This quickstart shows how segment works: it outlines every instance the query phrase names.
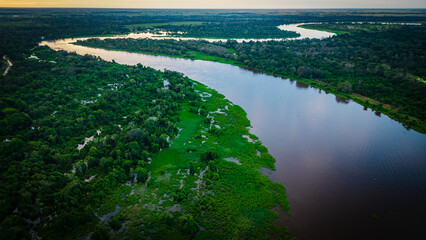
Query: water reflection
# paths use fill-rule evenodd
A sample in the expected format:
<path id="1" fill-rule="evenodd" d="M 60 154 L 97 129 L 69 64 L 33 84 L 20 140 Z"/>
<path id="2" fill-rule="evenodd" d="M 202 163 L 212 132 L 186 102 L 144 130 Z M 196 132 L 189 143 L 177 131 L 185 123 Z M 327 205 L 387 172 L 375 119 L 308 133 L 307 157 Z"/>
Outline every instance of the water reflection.
<path id="1" fill-rule="evenodd" d="M 301 89 L 306 88 L 304 89 L 311 87 L 309 85 L 301 82 L 296 81 L 296 87 L 299 88 L 303 88 Z"/>
<path id="2" fill-rule="evenodd" d="M 328 94 L 321 94 L 317 89 L 309 88 L 301 84 L 292 85 L 292 81 L 264 74 L 258 74 L 248 70 L 229 65 L 198 60 L 194 61 L 190 60 L 90 48 L 68 44 L 66 40 L 46 43 L 51 48 L 98 56 L 109 61 L 114 60 L 118 63 L 133 65 L 140 63 L 160 70 L 167 69 L 178 71 L 222 93 L 230 100 L 244 109 L 253 127 L 251 133 L 256 134 L 276 159 L 276 171 L 265 170 L 272 180 L 283 183 L 286 187 L 291 209 L 291 218 L 282 216 L 280 222 L 290 226 L 293 234 L 301 239 L 426 239 L 424 228 L 424 216 L 426 216 L 426 166 L 426 136 L 404 128 L 397 122 L 384 115 L 380 119 L 355 102 L 340 104 L 335 96 Z M 374 213 L 380 217 L 378 221 L 371 218 Z"/>
<path id="3" fill-rule="evenodd" d="M 107 39 L 124 39 L 128 38 L 137 39 L 145 38 L 157 40 L 164 40 L 168 39 L 179 40 L 201 40 L 211 42 L 225 42 L 230 39 L 221 39 L 201 38 L 179 37 L 175 37 L 169 36 L 170 32 L 160 31 L 154 33 L 150 32 L 136 33 L 131 33 L 123 35 L 110 36 L 104 37 L 96 37 L 74 38 L 64 39 L 56 41 L 56 44 L 65 44 L 73 42 L 82 41 L 92 38 L 97 38 L 102 40 Z M 280 38 L 248 39 L 243 39 L 233 38 L 232 40 L 239 42 L 248 42 L 253 41 L 257 42 L 270 41 L 278 41 L 295 40 L 308 38 L 309 39 L 321 39 L 329 37 L 335 36 L 336 34 L 323 31 L 315 30 L 300 28 L 299 26 L 309 23 L 299 23 L 297 24 L 286 24 L 277 26 L 278 29 L 283 30 L 296 32 L 300 34 L 300 37 L 292 38 Z M 40 45 L 47 45 L 47 41 L 43 41 Z"/>
<path id="4" fill-rule="evenodd" d="M 342 103 L 347 104 L 352 100 L 349 99 L 337 96 L 335 96 L 336 98 L 336 102 L 338 103 Z"/>

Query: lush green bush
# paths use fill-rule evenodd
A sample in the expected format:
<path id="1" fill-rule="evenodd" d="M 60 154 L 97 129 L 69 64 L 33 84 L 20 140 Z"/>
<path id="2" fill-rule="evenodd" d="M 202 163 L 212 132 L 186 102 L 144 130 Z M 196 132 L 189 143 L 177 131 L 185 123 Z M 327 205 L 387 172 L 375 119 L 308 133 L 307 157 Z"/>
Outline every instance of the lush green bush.
<path id="1" fill-rule="evenodd" d="M 179 218 L 180 223 L 181 227 L 181 231 L 185 234 L 191 235 L 195 235 L 199 230 L 199 226 L 198 223 L 194 220 L 192 216 L 188 214 L 185 215 Z"/>
<path id="2" fill-rule="evenodd" d="M 101 225 L 98 225 L 93 233 L 91 237 L 92 240 L 108 240 L 110 235 L 109 236 L 109 232 L 107 228 Z"/>
<path id="3" fill-rule="evenodd" d="M 137 179 L 138 182 L 145 182 L 148 178 L 148 174 L 147 170 L 143 168 L 138 166 L 136 169 Z"/>
<path id="4" fill-rule="evenodd" d="M 201 160 L 207 163 L 211 161 L 212 160 L 219 158 L 219 155 L 214 148 L 211 148 L 206 151 L 201 152 L 200 157 Z"/>

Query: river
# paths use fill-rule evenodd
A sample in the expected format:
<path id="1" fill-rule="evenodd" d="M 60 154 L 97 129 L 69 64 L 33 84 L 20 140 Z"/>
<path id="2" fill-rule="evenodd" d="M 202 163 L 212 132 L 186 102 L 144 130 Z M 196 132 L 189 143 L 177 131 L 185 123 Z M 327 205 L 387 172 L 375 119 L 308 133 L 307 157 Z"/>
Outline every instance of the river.
<path id="1" fill-rule="evenodd" d="M 292 234 L 302 240 L 317 239 L 426 239 L 425 221 L 426 211 L 426 135 L 405 128 L 399 123 L 384 115 L 380 116 L 356 103 L 342 101 L 333 95 L 291 80 L 254 72 L 231 65 L 198 60 L 191 60 L 91 48 L 68 44 L 79 39 L 68 39 L 58 41 L 41 43 L 54 49 L 70 51 L 80 54 L 89 54 L 122 64 L 134 65 L 138 63 L 160 70 L 168 69 L 182 72 L 190 78 L 205 84 L 223 94 L 234 103 L 241 106 L 247 113 L 253 127 L 250 132 L 258 136 L 276 160 L 276 171 L 263 171 L 274 181 L 282 182 L 286 187 L 291 209 L 290 217 L 281 213 L 279 224 L 289 226 Z"/>

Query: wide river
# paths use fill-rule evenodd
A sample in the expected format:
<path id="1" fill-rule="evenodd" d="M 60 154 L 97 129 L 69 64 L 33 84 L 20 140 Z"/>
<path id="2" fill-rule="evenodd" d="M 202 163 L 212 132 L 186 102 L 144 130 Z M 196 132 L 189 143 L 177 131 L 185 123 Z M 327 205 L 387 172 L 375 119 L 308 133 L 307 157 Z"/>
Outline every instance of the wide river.
<path id="1" fill-rule="evenodd" d="M 251 71 L 231 65 L 197 60 L 191 60 L 90 48 L 68 44 L 75 40 L 67 39 L 53 42 L 42 42 L 53 49 L 93 55 L 122 64 L 134 65 L 138 63 L 160 70 L 168 69 L 182 72 L 190 78 L 205 84 L 223 94 L 234 103 L 241 106 L 247 113 L 253 127 L 251 132 L 258 136 L 276 160 L 276 171 L 263 171 L 274 181 L 282 182 L 287 189 L 287 193 L 291 208 L 290 217 L 282 213 L 278 224 L 289 226 L 292 234 L 302 240 L 317 239 L 426 239 L 426 135 L 405 128 L 399 123 L 384 115 L 380 116 L 358 104 L 339 100 L 335 96 L 290 80 Z M 329 33 L 308 32 L 302 36 L 329 37 Z"/>

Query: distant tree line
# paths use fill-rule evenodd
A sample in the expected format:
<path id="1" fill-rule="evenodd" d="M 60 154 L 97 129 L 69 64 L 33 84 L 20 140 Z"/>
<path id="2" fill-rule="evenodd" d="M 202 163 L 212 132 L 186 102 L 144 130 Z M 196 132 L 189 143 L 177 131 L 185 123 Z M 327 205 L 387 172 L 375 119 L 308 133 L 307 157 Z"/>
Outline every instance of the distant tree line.
<path id="1" fill-rule="evenodd" d="M 78 43 L 88 46 L 165 54 L 175 56 L 194 57 L 194 51 L 227 59 L 232 63 L 274 74 L 296 79 L 305 79 L 315 84 L 320 84 L 343 93 L 356 93 L 393 106 L 400 112 L 425 120 L 426 116 L 426 86 L 425 82 L 426 74 L 425 66 L 426 30 L 425 26 L 403 26 L 383 31 L 370 32 L 362 30 L 358 30 L 349 35 L 345 34 L 322 40 L 314 39 L 291 41 L 246 42 L 240 43 L 231 40 L 226 42 L 212 43 L 201 41 L 152 40 L 144 39 L 137 40 L 131 39 L 110 39 L 102 41 L 94 39 Z"/>

